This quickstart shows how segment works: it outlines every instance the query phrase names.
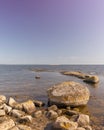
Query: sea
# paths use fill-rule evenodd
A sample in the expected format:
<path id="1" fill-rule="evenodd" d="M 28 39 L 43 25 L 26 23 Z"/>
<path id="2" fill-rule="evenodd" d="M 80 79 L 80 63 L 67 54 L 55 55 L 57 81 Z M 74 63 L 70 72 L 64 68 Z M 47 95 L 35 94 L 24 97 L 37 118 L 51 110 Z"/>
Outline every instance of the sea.
<path id="1" fill-rule="evenodd" d="M 28 99 L 35 99 L 40 100 L 46 103 L 46 105 L 48 100 L 47 93 L 47 89 L 56 84 L 60 83 L 64 81 L 73 81 L 78 82 L 86 86 L 90 91 L 90 99 L 87 105 L 83 110 L 84 111 L 88 112 L 92 119 L 92 122 L 99 126 L 100 126 L 104 127 L 104 65 L 0 65 L 0 93 L 1 95 L 5 95 L 7 98 L 12 97 L 13 97 L 18 101 L 23 102 L 21 101 L 25 101 Z M 98 75 L 100 80 L 100 81 L 98 84 L 94 85 L 90 84 L 86 84 L 83 80 L 76 77 L 63 75 L 59 72 L 63 72 L 61 71 L 79 71 L 84 73 Z M 40 80 L 35 78 L 37 75 L 40 76 Z"/>

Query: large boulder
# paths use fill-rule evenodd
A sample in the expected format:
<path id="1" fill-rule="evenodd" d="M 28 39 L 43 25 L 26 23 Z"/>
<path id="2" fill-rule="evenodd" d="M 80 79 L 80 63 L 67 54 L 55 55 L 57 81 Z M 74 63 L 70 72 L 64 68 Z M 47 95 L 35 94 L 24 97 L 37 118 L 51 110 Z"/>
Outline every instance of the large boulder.
<path id="1" fill-rule="evenodd" d="M 76 82 L 70 81 L 66 81 L 68 82 L 63 82 L 59 84 L 52 86 L 54 87 L 49 88 L 47 92 L 48 94 L 49 100 L 49 104 L 55 104 L 61 106 L 72 106 L 76 107 L 74 106 L 86 105 L 88 101 L 90 96 L 90 92 L 89 92 L 88 88 Z"/>

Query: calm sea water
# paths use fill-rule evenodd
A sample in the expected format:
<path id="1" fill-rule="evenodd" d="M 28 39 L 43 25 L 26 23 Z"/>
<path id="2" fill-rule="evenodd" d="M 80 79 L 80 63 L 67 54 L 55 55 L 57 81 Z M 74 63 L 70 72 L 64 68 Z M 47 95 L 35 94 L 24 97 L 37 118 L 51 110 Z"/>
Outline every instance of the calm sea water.
<path id="1" fill-rule="evenodd" d="M 46 92 L 49 87 L 57 83 L 70 80 L 76 81 L 85 85 L 88 87 L 91 93 L 91 97 L 87 107 L 88 111 L 97 118 L 101 120 L 102 118 L 102 121 L 100 121 L 100 125 L 104 125 L 103 121 L 104 123 L 104 87 L 104 66 L 102 65 L 0 65 L 0 94 L 6 95 L 7 97 L 11 97 L 9 96 L 15 97 L 18 101 L 22 101 L 28 99 L 37 99 L 47 102 L 47 94 Z M 60 71 L 72 71 L 70 70 L 79 71 L 90 74 L 94 74 L 98 75 L 100 79 L 100 83 L 94 86 L 95 85 L 90 85 L 83 82 L 82 80 L 75 77 L 68 76 L 62 75 L 61 76 Z M 38 72 L 32 71 L 36 69 L 42 69 L 46 71 Z M 39 74 L 41 78 L 39 79 L 35 79 L 35 77 L 38 73 Z"/>

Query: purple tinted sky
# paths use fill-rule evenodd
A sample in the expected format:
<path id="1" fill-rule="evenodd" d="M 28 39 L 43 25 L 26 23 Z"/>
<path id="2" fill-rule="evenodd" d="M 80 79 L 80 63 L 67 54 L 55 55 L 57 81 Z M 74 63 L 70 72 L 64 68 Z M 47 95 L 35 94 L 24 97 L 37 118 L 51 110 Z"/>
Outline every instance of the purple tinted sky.
<path id="1" fill-rule="evenodd" d="M 104 0 L 0 0 L 0 64 L 104 64 Z"/>

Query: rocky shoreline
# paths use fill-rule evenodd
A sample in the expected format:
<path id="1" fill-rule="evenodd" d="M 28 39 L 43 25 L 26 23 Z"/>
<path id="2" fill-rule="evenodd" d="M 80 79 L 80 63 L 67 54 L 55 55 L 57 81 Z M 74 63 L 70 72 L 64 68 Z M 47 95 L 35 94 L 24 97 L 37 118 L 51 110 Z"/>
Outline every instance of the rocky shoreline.
<path id="1" fill-rule="evenodd" d="M 29 100 L 25 102 L 19 103 L 17 102 L 11 97 L 7 100 L 5 96 L 4 95 L 0 95 L 0 130 L 39 130 L 48 130 L 48 124 L 52 124 L 51 125 L 50 129 L 55 129 L 57 128 L 63 130 L 70 130 L 68 129 L 77 130 L 92 130 L 90 123 L 89 116 L 81 113 L 78 108 L 70 108 L 72 107 L 63 108 L 59 109 L 56 105 L 53 105 L 49 107 L 45 108 L 43 106 L 44 104 L 40 101 L 35 101 Z"/>
<path id="2" fill-rule="evenodd" d="M 42 101 L 34 100 L 30 100 L 30 99 L 24 102 L 17 102 L 14 98 L 10 97 L 8 99 L 5 95 L 0 95 L 0 130 L 103 130 L 103 127 L 102 129 L 94 124 L 91 116 L 88 112 L 84 112 L 83 109 L 87 104 L 90 98 L 90 93 L 87 87 L 82 85 L 82 84 L 72 81 L 66 81 L 68 82 L 63 82 L 59 84 L 57 84 L 51 87 L 47 90 L 48 98 L 48 103 L 45 105 Z M 99 82 L 99 77 L 91 78 L 95 76 L 92 76 L 87 75 L 79 72 L 65 72 L 61 74 L 75 76 L 79 78 L 81 78 L 88 81 L 88 82 L 91 81 L 91 83 L 95 83 L 94 84 Z"/>

